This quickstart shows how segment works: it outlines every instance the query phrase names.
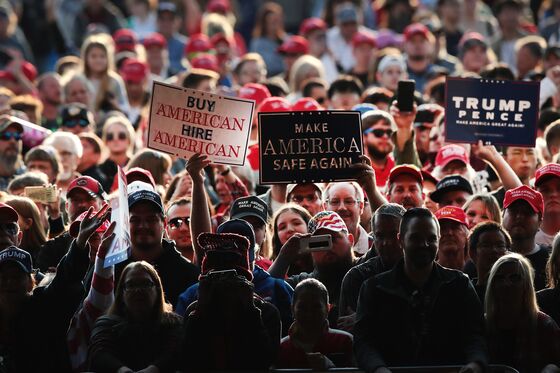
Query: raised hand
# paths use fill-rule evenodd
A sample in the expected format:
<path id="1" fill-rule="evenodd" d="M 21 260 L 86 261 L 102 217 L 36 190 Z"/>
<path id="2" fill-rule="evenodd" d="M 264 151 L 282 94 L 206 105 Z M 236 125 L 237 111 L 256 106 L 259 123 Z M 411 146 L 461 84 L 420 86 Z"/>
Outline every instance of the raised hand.
<path id="1" fill-rule="evenodd" d="M 85 249 L 88 241 L 91 236 L 101 225 L 104 221 L 110 217 L 111 210 L 108 204 L 104 203 L 102 207 L 97 213 L 93 214 L 93 207 L 90 207 L 86 215 L 80 224 L 80 228 L 79 233 L 77 239 L 77 244 L 80 249 Z"/>
<path id="2" fill-rule="evenodd" d="M 207 156 L 196 153 L 189 158 L 186 165 L 186 169 L 188 173 L 191 177 L 193 183 L 204 183 L 204 178 L 203 169 L 211 163 Z"/>

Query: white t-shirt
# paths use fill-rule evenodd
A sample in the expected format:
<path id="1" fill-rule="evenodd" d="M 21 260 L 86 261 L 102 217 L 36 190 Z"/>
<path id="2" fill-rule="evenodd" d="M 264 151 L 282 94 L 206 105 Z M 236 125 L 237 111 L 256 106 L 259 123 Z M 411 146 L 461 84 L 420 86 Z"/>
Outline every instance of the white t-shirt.
<path id="1" fill-rule="evenodd" d="M 550 247 L 552 246 L 552 242 L 555 236 L 556 235 L 550 235 L 539 229 L 535 236 L 535 243 L 538 245 Z"/>

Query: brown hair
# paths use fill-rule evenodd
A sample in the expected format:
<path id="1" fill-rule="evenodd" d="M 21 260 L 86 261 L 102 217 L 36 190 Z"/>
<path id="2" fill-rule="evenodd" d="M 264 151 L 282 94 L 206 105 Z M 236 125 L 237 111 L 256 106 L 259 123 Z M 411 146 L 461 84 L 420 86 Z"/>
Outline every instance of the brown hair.
<path id="1" fill-rule="evenodd" d="M 307 210 L 300 206 L 294 203 L 288 203 L 280 208 L 273 216 L 269 224 L 269 229 L 272 234 L 272 257 L 276 258 L 282 246 L 278 234 L 277 228 L 277 224 L 279 217 L 283 214 L 287 212 L 292 212 L 298 214 L 302 218 L 306 225 L 308 224 L 311 219 L 311 215 Z"/>
<path id="2" fill-rule="evenodd" d="M 42 222 L 39 209 L 35 203 L 30 199 L 26 197 L 17 197 L 13 196 L 4 203 L 14 208 L 23 219 L 31 219 L 32 221 L 29 229 L 23 231 L 23 235 L 22 240 L 19 246 L 22 250 L 29 252 L 34 260 L 36 260 L 39 249 L 47 240 L 47 232 Z"/>
<path id="3" fill-rule="evenodd" d="M 253 32 L 253 37 L 256 38 L 262 37 L 266 37 L 265 32 L 267 25 L 266 17 L 270 14 L 277 14 L 283 18 L 283 10 L 281 6 L 275 3 L 271 2 L 267 2 L 262 5 L 257 14 L 255 25 Z M 277 41 L 281 41 L 286 35 L 283 25 L 277 32 L 276 37 Z"/>
<path id="4" fill-rule="evenodd" d="M 134 167 L 139 167 L 150 171 L 155 181 L 156 185 L 164 185 L 164 175 L 169 172 L 172 162 L 169 155 L 150 149 L 145 149 L 134 155 L 134 156 L 127 165 L 127 170 L 128 170 Z"/>

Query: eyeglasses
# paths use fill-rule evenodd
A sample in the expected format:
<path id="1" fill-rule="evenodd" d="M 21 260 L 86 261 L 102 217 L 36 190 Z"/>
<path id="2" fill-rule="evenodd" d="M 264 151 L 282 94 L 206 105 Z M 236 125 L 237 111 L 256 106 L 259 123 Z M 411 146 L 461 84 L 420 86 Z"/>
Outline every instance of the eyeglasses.
<path id="1" fill-rule="evenodd" d="M 1 231 L 9 235 L 14 235 L 18 233 L 19 232 L 19 228 L 18 224 L 14 222 L 9 222 L 11 223 L 0 223 L 0 231 Z"/>
<path id="2" fill-rule="evenodd" d="M 385 134 L 389 139 L 393 135 L 394 131 L 390 129 L 382 130 L 384 129 L 375 129 L 371 128 L 364 131 L 364 134 L 367 134 L 372 133 L 375 137 L 380 138 L 382 138 Z"/>
<path id="3" fill-rule="evenodd" d="M 189 225 L 190 227 L 190 217 L 178 217 L 170 220 L 169 223 L 170 229 L 175 230 L 180 228 L 183 223 L 188 227 Z"/>
<path id="4" fill-rule="evenodd" d="M 19 132 L 2 132 L 4 133 L 0 133 L 0 140 L 7 141 L 11 141 L 9 140 L 13 139 L 16 141 L 18 141 L 22 139 L 22 134 Z"/>
<path id="5" fill-rule="evenodd" d="M 127 138 L 127 134 L 123 132 L 119 132 L 118 134 L 110 133 L 107 134 L 106 139 L 108 141 L 112 141 L 116 139 L 122 140 L 126 140 Z"/>
<path id="6" fill-rule="evenodd" d="M 146 281 L 142 282 L 128 282 L 124 284 L 124 291 L 129 292 L 139 291 L 143 291 L 151 289 L 155 287 L 156 287 L 155 283 L 151 281 Z"/>
<path id="7" fill-rule="evenodd" d="M 341 203 L 343 203 L 345 207 L 349 208 L 354 206 L 355 205 L 360 202 L 360 200 L 350 199 L 346 199 L 342 200 L 338 199 L 334 199 L 330 200 L 330 199 L 326 201 L 330 206 L 335 207 L 337 207 L 341 205 Z"/>
<path id="8" fill-rule="evenodd" d="M 78 126 L 78 125 L 83 128 L 88 127 L 86 126 L 90 125 L 90 122 L 84 119 L 79 119 L 75 120 L 70 120 L 63 123 L 64 128 L 65 127 L 72 128 Z"/>

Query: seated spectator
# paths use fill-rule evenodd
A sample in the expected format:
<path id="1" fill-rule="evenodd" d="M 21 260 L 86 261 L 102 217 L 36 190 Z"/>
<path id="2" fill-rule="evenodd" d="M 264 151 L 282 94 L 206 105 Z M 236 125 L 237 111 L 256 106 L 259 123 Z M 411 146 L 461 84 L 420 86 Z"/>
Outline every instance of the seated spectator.
<path id="1" fill-rule="evenodd" d="M 199 294 L 199 300 L 191 305 L 185 315 L 184 337 L 181 358 L 181 366 L 183 371 L 213 371 L 236 370 L 255 371 L 268 369 L 276 357 L 280 340 L 280 320 L 277 308 L 254 294 L 253 277 L 249 263 L 249 240 L 241 235 L 230 233 L 219 234 L 203 233 L 198 238 L 198 245 L 204 253 L 201 263 L 201 270 Z M 208 348 L 208 346 L 221 346 L 217 348 Z"/>
<path id="2" fill-rule="evenodd" d="M 560 329 L 551 317 L 540 311 L 537 305 L 534 287 L 533 271 L 530 262 L 520 254 L 512 253 L 502 257 L 493 265 L 488 280 L 487 290 L 485 298 L 486 330 L 491 363 L 508 365 L 522 372 L 554 372 L 560 369 L 557 365 L 559 361 L 560 351 Z"/>
<path id="3" fill-rule="evenodd" d="M 483 334 L 483 316 L 481 304 L 468 278 L 460 272 L 442 267 L 435 262 L 440 235 L 438 222 L 429 210 L 422 208 L 412 208 L 405 213 L 400 225 L 399 238 L 404 251 L 404 259 L 392 269 L 366 281 L 361 287 L 354 331 L 356 357 L 360 368 L 369 372 L 388 372 L 388 366 L 444 365 L 466 364 L 463 371 L 482 372 L 487 362 Z"/>
<path id="4" fill-rule="evenodd" d="M 491 221 L 487 221 L 481 223 L 474 227 L 469 237 L 469 254 L 476 268 L 477 277 L 472 279 L 474 285 L 481 302 L 484 303 L 487 282 L 490 271 L 494 263 L 501 257 L 509 252 L 511 248 L 511 239 L 507 231 L 498 223 Z"/>
<path id="5" fill-rule="evenodd" d="M 468 199 L 462 208 L 466 212 L 468 228 L 470 229 L 474 228 L 478 224 L 487 221 L 493 221 L 501 225 L 502 221 L 500 208 L 496 200 L 492 195 L 486 194 L 475 194 Z"/>
<path id="6" fill-rule="evenodd" d="M 271 220 L 272 242 L 273 260 L 277 257 L 283 245 L 296 233 L 304 234 L 308 233 L 308 224 L 311 216 L 308 211 L 294 204 L 287 204 L 279 209 L 274 215 Z M 304 253 L 290 267 L 288 271 L 288 276 L 305 272 L 310 272 L 314 269 L 310 253 Z"/>
<path id="7" fill-rule="evenodd" d="M 294 293 L 292 309 L 294 316 L 294 322 L 291 326 L 289 336 L 284 337 L 281 342 L 276 367 L 292 369 L 310 369 L 323 371 L 335 367 L 353 367 L 352 341 L 352 335 L 343 331 L 330 328 L 327 319 L 329 302 L 328 291 L 322 283 L 314 279 L 307 279 L 297 285 Z"/>
<path id="8" fill-rule="evenodd" d="M 172 371 L 176 366 L 175 358 L 180 345 L 182 318 L 171 311 L 171 305 L 166 302 L 161 279 L 153 266 L 146 262 L 140 261 L 129 264 L 123 271 L 117 285 L 114 302 L 107 315 L 99 318 L 96 322 L 91 335 L 91 342 L 89 350 L 90 369 L 99 372 L 134 371 L 144 370 L 153 371 Z"/>
<path id="9" fill-rule="evenodd" d="M 559 258 L 560 252 L 560 235 L 557 235 L 553 242 L 551 255 L 548 260 L 546 269 L 547 271 L 547 288 L 537 292 L 537 301 L 539 306 L 542 311 L 550 316 L 555 320 L 557 324 L 560 323 L 560 262 Z"/>

